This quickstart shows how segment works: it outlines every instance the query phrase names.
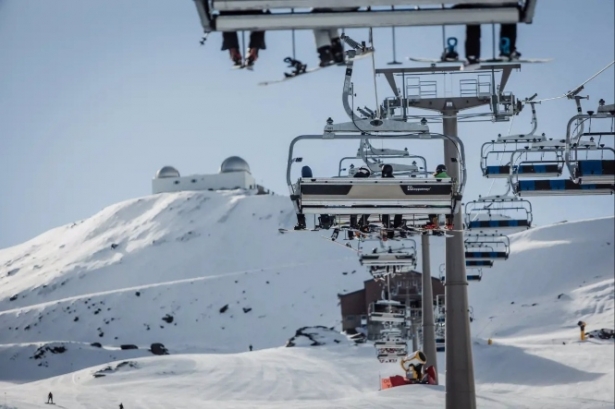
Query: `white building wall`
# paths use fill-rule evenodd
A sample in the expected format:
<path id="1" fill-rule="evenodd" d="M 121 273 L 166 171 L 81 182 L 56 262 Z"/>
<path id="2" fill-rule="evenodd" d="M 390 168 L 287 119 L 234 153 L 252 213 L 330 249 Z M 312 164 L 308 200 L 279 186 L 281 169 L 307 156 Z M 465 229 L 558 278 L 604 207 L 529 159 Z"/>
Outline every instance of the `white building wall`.
<path id="1" fill-rule="evenodd" d="M 229 172 L 210 175 L 196 175 L 173 178 L 154 178 L 152 181 L 152 194 L 167 192 L 190 191 L 205 190 L 228 190 L 240 188 L 245 189 L 256 189 L 256 182 L 252 175 L 246 172 Z"/>

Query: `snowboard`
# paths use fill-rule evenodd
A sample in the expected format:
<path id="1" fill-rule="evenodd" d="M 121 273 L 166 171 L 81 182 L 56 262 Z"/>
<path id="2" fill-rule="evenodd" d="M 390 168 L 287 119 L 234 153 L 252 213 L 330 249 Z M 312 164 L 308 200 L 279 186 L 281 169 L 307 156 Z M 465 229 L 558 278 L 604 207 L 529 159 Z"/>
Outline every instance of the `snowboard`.
<path id="1" fill-rule="evenodd" d="M 427 63 L 435 65 L 440 64 L 451 64 L 462 65 L 462 70 L 469 71 L 477 69 L 484 65 L 504 65 L 518 63 L 546 63 L 552 61 L 552 59 L 520 59 L 510 60 L 502 58 L 490 59 L 480 59 L 478 64 L 470 64 L 465 60 L 451 60 L 431 59 L 423 58 L 407 57 L 407 59 L 411 61 Z"/>
<path id="2" fill-rule="evenodd" d="M 261 82 L 257 85 L 265 86 L 285 82 L 289 80 L 295 79 L 314 72 L 331 67 L 340 66 L 345 66 L 349 60 L 347 59 L 342 63 L 334 63 L 323 67 L 319 66 L 307 69 L 303 72 L 297 75 L 287 76 L 283 79 L 275 80 Z M 352 59 L 355 60 L 359 60 L 364 58 L 369 57 L 373 54 L 373 50 L 368 52 L 357 56 Z"/>
<path id="3" fill-rule="evenodd" d="M 320 229 L 307 229 L 299 230 L 289 229 L 279 228 L 278 231 L 283 234 L 286 233 L 297 233 L 314 232 L 322 230 Z"/>

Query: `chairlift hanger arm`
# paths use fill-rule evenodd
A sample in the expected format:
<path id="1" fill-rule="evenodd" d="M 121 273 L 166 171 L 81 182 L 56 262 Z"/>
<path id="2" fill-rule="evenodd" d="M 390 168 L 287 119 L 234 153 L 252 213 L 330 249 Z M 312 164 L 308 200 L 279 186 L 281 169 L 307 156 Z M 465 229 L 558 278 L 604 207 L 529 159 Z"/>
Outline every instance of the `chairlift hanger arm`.
<path id="1" fill-rule="evenodd" d="M 373 52 L 373 49 L 361 45 L 357 42 L 351 39 L 348 35 L 343 34 L 339 37 L 353 49 L 346 51 L 347 59 L 344 83 L 342 97 L 342 103 L 346 112 L 352 121 L 361 120 L 353 111 L 349 99 L 353 97 L 353 85 L 351 80 L 352 76 L 354 61 L 354 57 L 365 53 L 371 51 Z"/>

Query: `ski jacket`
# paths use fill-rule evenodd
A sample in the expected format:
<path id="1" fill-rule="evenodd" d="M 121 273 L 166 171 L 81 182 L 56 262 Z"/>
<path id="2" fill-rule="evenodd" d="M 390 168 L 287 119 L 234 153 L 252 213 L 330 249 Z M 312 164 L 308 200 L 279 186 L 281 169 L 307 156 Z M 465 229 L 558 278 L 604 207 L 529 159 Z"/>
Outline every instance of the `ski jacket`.
<path id="1" fill-rule="evenodd" d="M 450 178 L 450 176 L 445 172 L 442 172 L 435 174 L 434 177 L 439 179 L 446 178 Z"/>

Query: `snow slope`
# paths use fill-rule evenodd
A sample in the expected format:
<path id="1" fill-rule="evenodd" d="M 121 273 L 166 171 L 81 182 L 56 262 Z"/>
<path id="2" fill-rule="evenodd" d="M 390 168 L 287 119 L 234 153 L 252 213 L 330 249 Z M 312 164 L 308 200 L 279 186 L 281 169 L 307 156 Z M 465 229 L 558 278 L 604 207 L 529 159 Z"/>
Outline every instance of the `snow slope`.
<path id="1" fill-rule="evenodd" d="M 358 273 L 360 266 L 354 252 L 332 245 L 318 235 L 290 234 L 282 236 L 277 228 L 293 226 L 296 219 L 287 197 L 261 195 L 251 196 L 236 192 L 184 192 L 150 196 L 113 205 L 86 220 L 52 230 L 21 245 L 0 251 L 0 348 L 0 380 L 28 380 L 28 373 L 36 379 L 66 372 L 64 367 L 58 367 L 51 361 L 66 360 L 68 355 L 46 354 L 47 366 L 34 373 L 28 369 L 16 378 L 6 359 L 21 360 L 27 366 L 38 365 L 40 360 L 29 360 L 35 344 L 59 341 L 69 341 L 91 351 L 90 342 L 100 342 L 104 348 L 116 348 L 125 343 L 147 348 L 154 342 L 162 342 L 171 352 L 237 352 L 247 350 L 250 344 L 259 349 L 283 345 L 300 327 L 312 325 L 335 326 L 340 320 L 337 294 L 361 287 L 366 275 Z M 83 360 L 81 354 L 70 359 L 74 370 L 109 361 L 111 357 L 133 357 L 137 351 L 107 351 L 97 350 L 101 361 Z"/>
<path id="2" fill-rule="evenodd" d="M 444 386 L 409 386 L 378 392 L 379 375 L 401 374 L 397 364 L 379 364 L 370 345 L 355 346 L 322 330 L 314 331 L 315 337 L 329 345 L 313 347 L 310 340 L 298 337 L 295 348 L 281 348 L 299 327 L 315 325 L 333 326 L 340 320 L 336 293 L 359 289 L 367 276 L 351 251 L 321 239 L 319 233 L 278 234 L 277 228 L 295 223 L 288 197 L 246 196 L 237 191 L 224 194 L 210 192 L 156 195 L 115 205 L 80 223 L 55 229 L 21 245 L 0 252 L 0 380 L 31 383 L 0 384 L 7 406 L 23 409 L 39 407 L 49 390 L 53 390 L 60 408 L 107 408 L 123 402 L 126 408 L 357 408 L 444 407 Z M 485 271 L 481 283 L 470 283 L 469 292 L 473 312 L 474 362 L 479 408 L 615 408 L 613 341 L 590 340 L 579 343 L 577 321 L 586 320 L 589 330 L 614 325 L 614 217 L 541 227 L 511 236 L 511 258 Z M 46 352 L 42 359 L 29 359 L 40 344 L 67 347 L 66 353 Z M 144 349 L 154 342 L 163 342 L 172 355 L 155 358 Z M 445 354 L 439 354 L 440 381 L 445 382 Z M 125 343 L 137 344 L 138 350 L 118 350 Z M 433 250 L 434 265 L 442 255 Z M 256 351 L 244 353 L 250 343 Z M 89 346 L 97 340 L 103 348 Z"/>

